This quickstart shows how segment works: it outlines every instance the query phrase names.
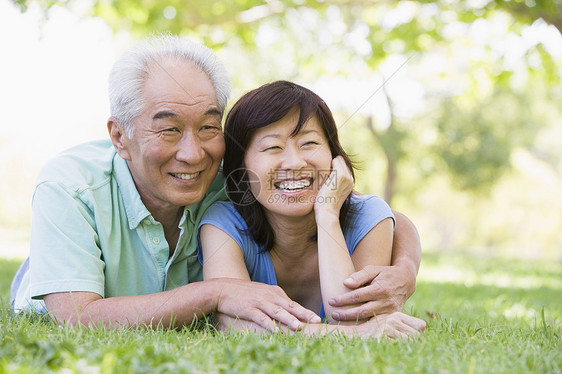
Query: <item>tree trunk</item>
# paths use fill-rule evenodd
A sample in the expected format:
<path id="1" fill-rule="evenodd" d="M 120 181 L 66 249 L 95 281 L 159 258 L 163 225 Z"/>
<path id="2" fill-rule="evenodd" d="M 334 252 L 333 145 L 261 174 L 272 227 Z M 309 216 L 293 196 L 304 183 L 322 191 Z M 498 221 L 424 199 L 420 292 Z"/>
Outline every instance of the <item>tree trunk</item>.
<path id="1" fill-rule="evenodd" d="M 389 148 L 389 145 L 384 142 L 383 138 L 379 132 L 374 128 L 373 123 L 373 119 L 371 115 L 366 118 L 366 125 L 376 141 L 381 147 L 384 153 L 386 161 L 386 178 L 384 184 L 384 199 L 390 206 L 394 195 L 397 177 L 397 162 L 392 152 Z"/>
<path id="2" fill-rule="evenodd" d="M 395 159 L 385 152 L 387 160 L 387 168 L 385 185 L 384 194 L 384 198 L 386 202 L 390 205 L 394 196 L 395 188 L 397 173 L 397 164 Z"/>

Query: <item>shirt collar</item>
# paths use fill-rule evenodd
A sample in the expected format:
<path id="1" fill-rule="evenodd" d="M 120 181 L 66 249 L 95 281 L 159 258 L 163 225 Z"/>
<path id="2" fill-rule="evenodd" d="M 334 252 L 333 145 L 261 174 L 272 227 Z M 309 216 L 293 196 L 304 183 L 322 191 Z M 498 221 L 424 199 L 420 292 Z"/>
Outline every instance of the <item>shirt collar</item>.
<path id="1" fill-rule="evenodd" d="M 114 174 L 125 209 L 130 229 L 134 229 L 148 216 L 152 217 L 150 213 L 143 203 L 135 185 L 126 161 L 120 157 L 116 152 L 113 163 L 114 167 Z"/>
<path id="2" fill-rule="evenodd" d="M 116 151 L 114 158 L 114 173 L 124 205 L 127 216 L 130 229 L 135 229 L 145 218 L 149 217 L 152 223 L 156 222 L 142 201 L 134 182 L 126 161 L 119 156 Z M 180 227 L 184 225 L 186 218 L 194 225 L 197 225 L 206 205 L 202 210 L 202 202 L 198 202 L 193 204 L 185 206 L 183 216 L 180 220 Z M 221 175 L 222 171 L 222 166 L 219 174 L 206 194 L 204 200 L 210 196 L 217 196 L 213 201 L 220 198 L 224 199 L 226 195 L 224 191 L 224 180 Z"/>

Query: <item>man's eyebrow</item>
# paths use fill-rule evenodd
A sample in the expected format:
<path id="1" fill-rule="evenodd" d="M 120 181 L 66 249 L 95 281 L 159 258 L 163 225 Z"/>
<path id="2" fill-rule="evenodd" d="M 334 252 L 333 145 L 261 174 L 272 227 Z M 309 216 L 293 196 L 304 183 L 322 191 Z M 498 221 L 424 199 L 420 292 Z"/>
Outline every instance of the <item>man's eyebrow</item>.
<path id="1" fill-rule="evenodd" d="M 170 117 L 176 117 L 178 116 L 176 113 L 167 111 L 157 112 L 153 117 L 153 120 L 158 119 Z"/>
<path id="2" fill-rule="evenodd" d="M 209 109 L 203 114 L 208 115 L 215 115 L 222 116 L 222 113 L 216 108 L 213 108 Z"/>
<path id="3" fill-rule="evenodd" d="M 180 116 L 176 113 L 169 111 L 162 111 L 157 113 L 153 116 L 153 120 L 171 117 L 178 117 Z M 218 115 L 216 116 L 221 116 L 222 114 L 219 110 L 215 108 L 212 108 L 205 111 L 204 115 L 207 116 L 213 116 Z"/>

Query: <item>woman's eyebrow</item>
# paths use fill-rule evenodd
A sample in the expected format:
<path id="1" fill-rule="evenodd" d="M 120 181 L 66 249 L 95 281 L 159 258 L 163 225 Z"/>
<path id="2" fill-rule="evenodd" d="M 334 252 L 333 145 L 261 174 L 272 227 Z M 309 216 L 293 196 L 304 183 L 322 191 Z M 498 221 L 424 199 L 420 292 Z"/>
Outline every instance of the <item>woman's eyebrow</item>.
<path id="1" fill-rule="evenodd" d="M 279 134 L 267 134 L 257 138 L 256 141 L 258 144 L 261 143 L 266 140 L 270 138 L 276 139 L 280 139 L 281 137 L 281 135 Z"/>
<path id="2" fill-rule="evenodd" d="M 310 133 L 314 133 L 319 134 L 319 132 L 318 131 L 314 129 L 310 129 L 306 130 L 307 129 L 302 129 L 296 134 L 299 135 L 306 135 Z"/>

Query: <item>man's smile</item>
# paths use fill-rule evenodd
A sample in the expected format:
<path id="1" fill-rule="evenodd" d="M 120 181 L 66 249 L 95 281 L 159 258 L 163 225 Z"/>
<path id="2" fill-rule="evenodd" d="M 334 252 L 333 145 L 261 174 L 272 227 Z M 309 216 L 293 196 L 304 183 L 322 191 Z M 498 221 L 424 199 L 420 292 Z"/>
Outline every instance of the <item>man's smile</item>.
<path id="1" fill-rule="evenodd" d="M 201 172 L 198 172 L 194 173 L 170 173 L 173 177 L 184 180 L 190 180 L 195 178 L 201 174 Z"/>

